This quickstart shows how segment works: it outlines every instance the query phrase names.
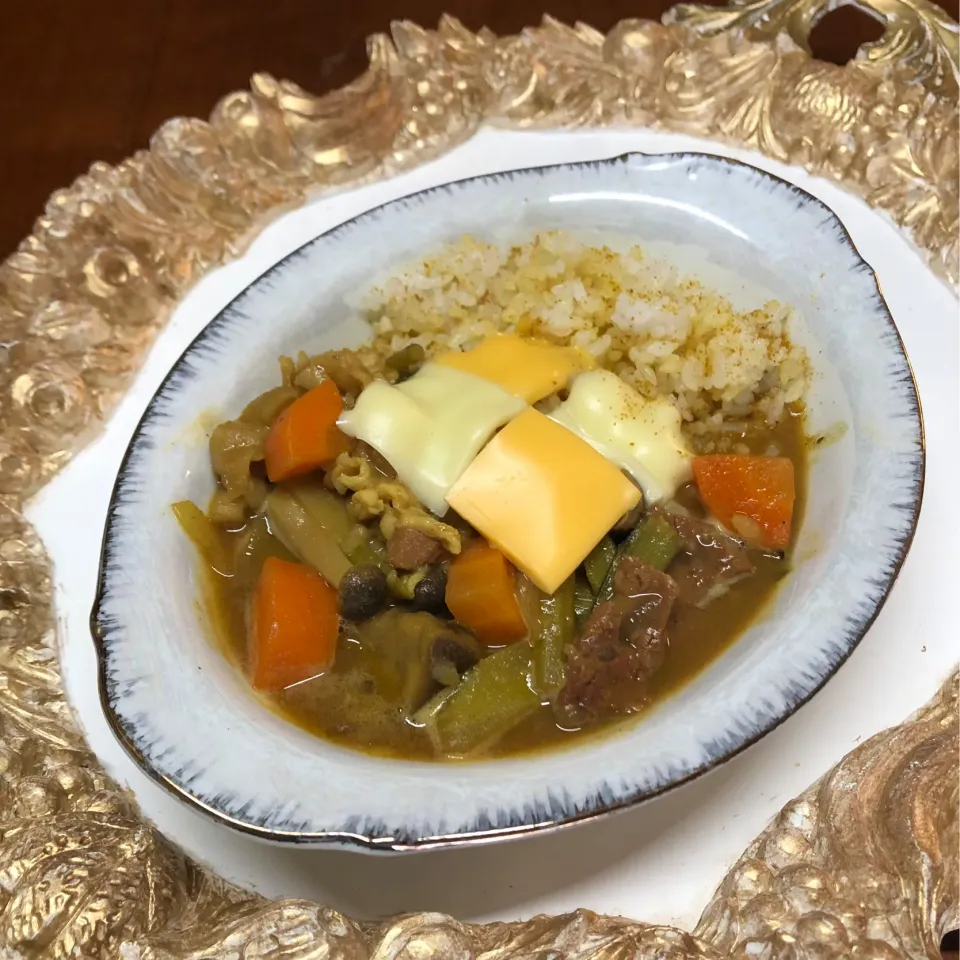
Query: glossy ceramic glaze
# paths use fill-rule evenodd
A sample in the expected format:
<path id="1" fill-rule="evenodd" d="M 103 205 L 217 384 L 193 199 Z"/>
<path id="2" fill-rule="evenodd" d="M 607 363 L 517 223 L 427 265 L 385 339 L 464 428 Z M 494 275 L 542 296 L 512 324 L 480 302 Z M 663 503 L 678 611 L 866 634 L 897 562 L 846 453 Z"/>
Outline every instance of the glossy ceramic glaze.
<path id="1" fill-rule="evenodd" d="M 637 802 L 711 768 L 766 733 L 814 693 L 853 650 L 884 600 L 910 543 L 923 489 L 923 436 L 915 388 L 901 342 L 871 272 L 834 215 L 810 195 L 753 168 L 716 157 L 687 154 L 629 157 L 498 174 L 438 187 L 373 210 L 319 237 L 277 264 L 209 324 L 175 365 L 147 409 L 124 459 L 108 517 L 99 590 L 93 616 L 104 706 L 121 743 L 151 776 L 226 823 L 272 839 L 403 849 L 520 833 L 571 822 Z M 815 371 L 808 404 L 813 431 L 845 425 L 843 436 L 815 457 L 796 566 L 766 618 L 678 694 L 637 721 L 594 741 L 553 753 L 469 764 L 423 764 L 367 757 L 318 740 L 269 713 L 209 642 L 198 614 L 195 557 L 169 511 L 169 503 L 186 497 L 203 501 L 212 489 L 204 435 L 197 422 L 229 415 L 275 380 L 275 357 L 281 352 L 357 343 L 365 329 L 348 305 L 354 293 L 393 265 L 467 232 L 491 239 L 514 240 L 546 226 L 639 243 L 745 306 L 774 296 L 795 306 L 802 318 L 793 334 L 807 345 Z"/>

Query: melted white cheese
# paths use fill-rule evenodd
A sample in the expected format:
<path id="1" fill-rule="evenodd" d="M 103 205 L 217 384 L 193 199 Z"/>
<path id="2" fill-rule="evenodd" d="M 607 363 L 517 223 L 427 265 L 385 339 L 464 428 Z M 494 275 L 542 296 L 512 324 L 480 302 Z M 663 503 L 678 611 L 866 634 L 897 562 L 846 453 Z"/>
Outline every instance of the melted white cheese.
<path id="1" fill-rule="evenodd" d="M 525 402 L 486 379 L 438 364 L 427 363 L 410 379 L 396 386 L 377 380 L 363 390 L 354 408 L 341 416 L 338 425 L 343 432 L 370 444 L 391 464 L 400 479 L 428 509 L 442 517 L 448 509 L 445 498 L 449 490 L 497 429 L 525 409 Z"/>
<path id="2" fill-rule="evenodd" d="M 691 478 L 690 453 L 682 436 L 680 413 L 666 400 L 647 400 L 611 371 L 597 370 L 580 374 L 573 380 L 568 398 L 550 416 L 586 441 L 600 453 L 629 473 L 642 488 L 647 502 L 656 502 L 672 495 L 676 489 Z"/>

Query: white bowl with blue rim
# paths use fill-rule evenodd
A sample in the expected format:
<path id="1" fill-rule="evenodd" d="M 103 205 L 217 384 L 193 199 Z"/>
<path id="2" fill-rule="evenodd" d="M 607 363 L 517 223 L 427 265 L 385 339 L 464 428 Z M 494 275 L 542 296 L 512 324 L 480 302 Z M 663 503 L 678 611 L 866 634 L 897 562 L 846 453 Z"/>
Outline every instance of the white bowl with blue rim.
<path id="1" fill-rule="evenodd" d="M 102 704 L 114 733 L 139 766 L 178 797 L 232 827 L 275 841 L 396 851 L 514 836 L 580 821 L 640 802 L 710 770 L 753 743 L 804 704 L 844 662 L 880 611 L 908 551 L 919 513 L 924 473 L 923 422 L 910 366 L 876 279 L 833 212 L 799 188 L 737 161 L 701 154 L 629 155 L 603 161 L 550 166 L 479 177 L 427 190 L 374 209 L 318 237 L 276 264 L 207 325 L 174 366 L 147 408 L 123 460 L 110 507 L 91 625 L 99 661 Z M 428 763 L 370 756 L 318 739 L 267 709 L 209 639 L 199 604 L 199 560 L 169 509 L 175 500 L 207 501 L 214 483 L 198 419 L 228 418 L 275 381 L 278 354 L 357 345 L 368 335 L 363 320 L 347 305 L 374 277 L 466 233 L 500 242 L 526 238 L 542 228 L 565 229 L 581 237 L 623 237 L 666 257 L 737 304 L 776 299 L 794 306 L 814 372 L 807 400 L 809 430 L 838 437 L 811 458 L 807 503 L 790 572 L 759 620 L 687 685 L 633 721 L 554 751 L 472 762 Z"/>

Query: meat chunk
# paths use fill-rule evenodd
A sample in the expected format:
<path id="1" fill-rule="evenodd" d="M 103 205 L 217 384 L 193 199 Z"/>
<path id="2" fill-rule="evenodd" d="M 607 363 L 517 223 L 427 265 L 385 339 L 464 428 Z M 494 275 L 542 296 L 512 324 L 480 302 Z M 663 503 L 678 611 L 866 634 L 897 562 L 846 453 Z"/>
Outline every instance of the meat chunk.
<path id="1" fill-rule="evenodd" d="M 442 545 L 436 540 L 419 530 L 408 527 L 399 527 L 388 542 L 387 557 L 390 564 L 399 570 L 410 571 L 422 566 L 436 562 L 440 557 L 443 551 Z"/>
<path id="2" fill-rule="evenodd" d="M 754 568 L 745 548 L 739 541 L 708 521 L 677 515 L 668 515 L 684 543 L 684 549 L 671 564 L 670 571 L 679 589 L 679 601 L 701 608 L 726 591 L 732 584 L 754 573 Z"/>
<path id="3" fill-rule="evenodd" d="M 649 679 L 663 664 L 668 646 L 667 626 L 678 591 L 672 577 L 634 558 L 624 556 L 614 578 L 614 598 L 599 605 L 588 620 L 568 662 L 567 680 L 559 701 L 559 706 L 569 714 L 581 711 L 593 718 L 634 711 L 644 703 Z"/>
<path id="4" fill-rule="evenodd" d="M 258 509 L 267 491 L 265 480 L 253 472 L 253 465 L 264 460 L 264 445 L 268 431 L 268 427 L 239 421 L 224 421 L 214 429 L 210 438 L 209 447 L 212 467 L 220 482 L 220 488 L 216 492 L 210 506 L 210 518 L 219 523 L 241 523 L 247 509 Z"/>
<path id="5" fill-rule="evenodd" d="M 357 352 L 349 349 L 344 349 L 311 356 L 301 351 L 295 361 L 287 357 L 280 358 L 282 376 L 286 385 L 294 386 L 302 390 L 310 390 L 326 379 L 332 380 L 338 388 L 348 406 L 351 406 L 364 387 L 373 381 L 373 375 Z"/>
<path id="6" fill-rule="evenodd" d="M 344 349 L 325 353 L 312 358 L 310 366 L 301 373 L 303 384 L 298 377 L 298 383 L 309 390 L 318 369 L 333 381 L 341 392 L 355 399 L 366 386 L 372 381 L 373 377 L 357 353 L 352 350 Z"/>

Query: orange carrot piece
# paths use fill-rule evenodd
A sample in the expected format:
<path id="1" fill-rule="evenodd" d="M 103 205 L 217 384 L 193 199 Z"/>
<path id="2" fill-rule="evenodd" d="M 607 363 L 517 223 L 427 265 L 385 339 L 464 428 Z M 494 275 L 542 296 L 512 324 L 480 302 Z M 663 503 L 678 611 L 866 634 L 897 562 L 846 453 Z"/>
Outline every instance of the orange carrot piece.
<path id="1" fill-rule="evenodd" d="M 313 568 L 274 557 L 266 557 L 254 593 L 249 642 L 249 673 L 251 684 L 258 690 L 277 691 L 325 672 L 333 663 L 339 627 L 337 592 Z"/>
<path id="2" fill-rule="evenodd" d="M 449 567 L 445 597 L 447 605 L 456 620 L 473 631 L 482 642 L 491 645 L 505 644 L 523 638 L 528 632 L 517 597 L 515 580 L 511 566 L 500 551 L 487 545 L 478 545 L 469 548 L 455 558 Z"/>
<path id="3" fill-rule="evenodd" d="M 794 466 L 790 458 L 753 455 L 708 455 L 693 458 L 692 469 L 700 495 L 705 504 L 721 523 L 757 546 L 769 549 L 783 549 L 790 543 L 795 496 Z"/>
<path id="4" fill-rule="evenodd" d="M 297 399 L 280 414 L 273 423 L 265 442 L 265 458 L 267 474 L 270 481 L 277 482 L 306 474 L 330 463 L 349 448 L 349 439 L 337 428 L 336 423 L 343 408 L 343 402 L 335 384 L 327 379 Z"/>

